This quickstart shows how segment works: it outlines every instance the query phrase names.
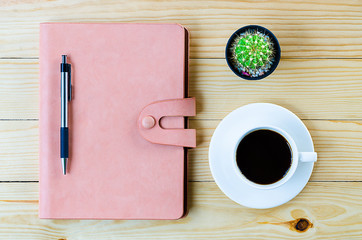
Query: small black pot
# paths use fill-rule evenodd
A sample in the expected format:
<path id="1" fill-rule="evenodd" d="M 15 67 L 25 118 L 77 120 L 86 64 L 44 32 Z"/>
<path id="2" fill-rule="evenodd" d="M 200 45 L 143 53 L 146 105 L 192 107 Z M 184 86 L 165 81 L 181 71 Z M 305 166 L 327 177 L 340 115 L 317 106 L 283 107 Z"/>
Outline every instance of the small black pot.
<path id="1" fill-rule="evenodd" d="M 281 55 L 281 51 L 279 43 L 277 39 L 273 33 L 267 29 L 263 27 L 256 25 L 249 25 L 239 29 L 235 32 L 232 35 L 229 39 L 226 46 L 225 53 L 225 57 L 228 65 L 231 70 L 238 76 L 244 79 L 249 80 L 259 80 L 264 78 L 268 76 L 275 70 L 279 63 Z M 264 75 L 257 77 L 251 77 L 244 75 L 238 70 L 234 64 L 231 59 L 232 54 L 231 49 L 231 45 L 235 40 L 235 38 L 239 36 L 241 34 L 249 29 L 252 30 L 256 30 L 265 34 L 268 35 L 273 43 L 275 50 L 275 54 L 273 63 L 270 68 Z"/>

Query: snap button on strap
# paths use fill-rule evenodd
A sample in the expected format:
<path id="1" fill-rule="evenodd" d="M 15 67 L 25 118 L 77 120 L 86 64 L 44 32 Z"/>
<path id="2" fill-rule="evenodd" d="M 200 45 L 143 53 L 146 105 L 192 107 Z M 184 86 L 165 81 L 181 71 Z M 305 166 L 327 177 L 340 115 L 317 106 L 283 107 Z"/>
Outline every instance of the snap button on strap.
<path id="1" fill-rule="evenodd" d="M 149 129 L 154 127 L 156 123 L 155 119 L 151 116 L 147 116 L 143 118 L 142 121 L 142 127 L 146 129 Z"/>

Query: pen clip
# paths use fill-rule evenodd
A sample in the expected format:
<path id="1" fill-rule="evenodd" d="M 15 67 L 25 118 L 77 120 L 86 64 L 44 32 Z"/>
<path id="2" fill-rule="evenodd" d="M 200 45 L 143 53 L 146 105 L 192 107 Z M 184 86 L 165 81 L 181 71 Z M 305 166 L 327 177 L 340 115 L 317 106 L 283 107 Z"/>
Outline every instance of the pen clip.
<path id="1" fill-rule="evenodd" d="M 68 64 L 68 70 L 69 68 L 68 75 L 68 101 L 71 101 L 72 99 L 72 92 L 71 77 L 71 64 Z"/>

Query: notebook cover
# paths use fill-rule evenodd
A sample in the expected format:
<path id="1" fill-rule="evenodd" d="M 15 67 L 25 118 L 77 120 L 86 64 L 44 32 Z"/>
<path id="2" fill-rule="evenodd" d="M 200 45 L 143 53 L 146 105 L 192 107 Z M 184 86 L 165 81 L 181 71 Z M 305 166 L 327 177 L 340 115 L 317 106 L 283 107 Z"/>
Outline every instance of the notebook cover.
<path id="1" fill-rule="evenodd" d="M 187 32 L 182 26 L 175 24 L 119 24 L 42 23 L 40 27 L 40 189 L 39 218 L 66 219 L 176 219 L 183 216 L 184 210 L 185 151 L 183 147 L 157 144 L 145 140 L 139 133 L 137 127 L 138 116 L 144 107 L 156 101 L 171 99 L 181 99 L 185 97 L 185 83 L 187 64 Z M 68 55 L 68 60 L 72 67 L 72 80 L 73 98 L 69 106 L 70 153 L 67 175 L 63 176 L 61 168 L 60 150 L 60 62 L 63 54 Z M 163 122 L 173 128 L 184 128 L 185 122 L 184 117 L 172 117 Z"/>

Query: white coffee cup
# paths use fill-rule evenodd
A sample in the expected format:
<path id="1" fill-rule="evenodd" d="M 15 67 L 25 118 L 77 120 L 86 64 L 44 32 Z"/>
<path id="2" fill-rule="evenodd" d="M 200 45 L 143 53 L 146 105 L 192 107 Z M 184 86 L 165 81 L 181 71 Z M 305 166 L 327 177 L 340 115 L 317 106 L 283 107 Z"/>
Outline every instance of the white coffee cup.
<path id="1" fill-rule="evenodd" d="M 241 133 L 240 132 L 240 137 L 235 144 L 234 149 L 234 157 L 233 166 L 234 170 L 241 180 L 242 179 L 245 183 L 255 188 L 262 189 L 273 189 L 278 187 L 282 185 L 288 181 L 292 177 L 296 170 L 299 163 L 302 162 L 315 162 L 317 159 L 317 152 L 302 152 L 298 151 L 297 145 L 291 136 L 285 131 L 277 127 L 273 126 L 253 126 L 255 127 L 250 127 Z M 241 169 L 237 166 L 236 156 L 237 150 L 240 143 L 247 135 L 258 130 L 266 130 L 273 131 L 279 134 L 284 137 L 288 144 L 291 152 L 291 164 L 285 175 L 278 181 L 271 184 L 259 184 L 251 181 L 243 175 Z"/>

